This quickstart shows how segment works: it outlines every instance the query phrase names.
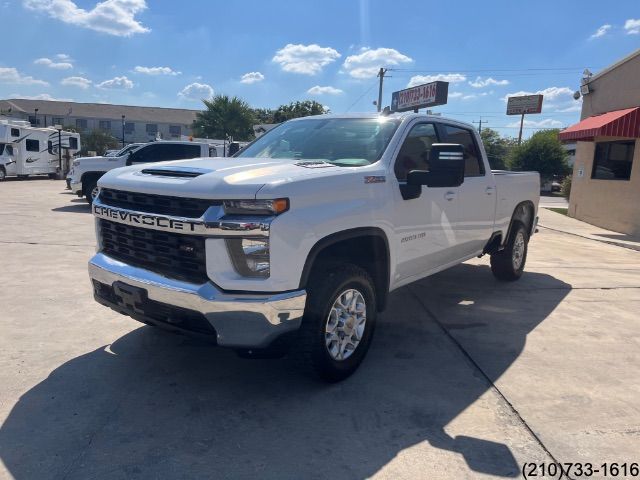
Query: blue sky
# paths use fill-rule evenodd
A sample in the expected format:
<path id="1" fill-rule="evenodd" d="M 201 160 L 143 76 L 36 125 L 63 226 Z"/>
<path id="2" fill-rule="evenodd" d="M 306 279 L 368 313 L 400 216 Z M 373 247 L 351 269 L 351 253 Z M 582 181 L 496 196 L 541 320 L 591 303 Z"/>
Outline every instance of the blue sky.
<path id="1" fill-rule="evenodd" d="M 294 100 L 315 99 L 335 112 L 372 111 L 377 92 L 376 70 L 382 65 L 393 69 L 385 81 L 384 104 L 389 104 L 392 91 L 439 78 L 450 81 L 448 105 L 433 110 L 468 122 L 482 120 L 505 135 L 517 135 L 517 117 L 505 117 L 505 96 L 519 92 L 545 92 L 543 114 L 527 116 L 527 134 L 538 128 L 567 126 L 578 120 L 580 103 L 571 98 L 586 67 L 595 73 L 640 47 L 640 6 L 637 1 L 612 1 L 610 9 L 595 1 L 479 2 L 475 1 L 443 2 L 411 0 L 225 1 L 63 0 L 0 0 L 3 36 L 10 41 L 0 57 L 0 98 L 23 97 L 170 107 L 200 108 L 200 98 L 213 92 L 239 96 L 255 107 L 274 107 Z"/>

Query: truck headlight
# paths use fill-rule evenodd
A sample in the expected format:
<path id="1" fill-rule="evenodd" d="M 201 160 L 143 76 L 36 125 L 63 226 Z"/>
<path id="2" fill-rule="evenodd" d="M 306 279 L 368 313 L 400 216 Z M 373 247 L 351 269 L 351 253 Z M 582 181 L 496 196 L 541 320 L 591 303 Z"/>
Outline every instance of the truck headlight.
<path id="1" fill-rule="evenodd" d="M 236 271 L 242 276 L 267 278 L 270 274 L 270 262 L 269 239 L 235 238 L 226 240 L 227 247 L 233 264 Z"/>
<path id="2" fill-rule="evenodd" d="M 283 213 L 289 209 L 289 200 L 286 198 L 278 198 L 280 199 L 264 200 L 232 200 L 224 201 L 224 210 L 226 214 L 255 215 L 276 215 Z"/>

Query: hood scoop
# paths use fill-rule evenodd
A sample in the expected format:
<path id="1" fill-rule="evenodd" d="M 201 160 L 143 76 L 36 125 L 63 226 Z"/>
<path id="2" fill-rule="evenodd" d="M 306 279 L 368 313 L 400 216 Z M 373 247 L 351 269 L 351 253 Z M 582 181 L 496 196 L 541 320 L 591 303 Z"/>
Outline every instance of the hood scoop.
<path id="1" fill-rule="evenodd" d="M 158 166 L 160 167 L 146 168 L 140 171 L 140 174 L 145 175 L 158 176 L 176 178 L 194 178 L 204 174 L 213 172 L 214 170 L 210 169 L 191 167 L 169 166 Z"/>

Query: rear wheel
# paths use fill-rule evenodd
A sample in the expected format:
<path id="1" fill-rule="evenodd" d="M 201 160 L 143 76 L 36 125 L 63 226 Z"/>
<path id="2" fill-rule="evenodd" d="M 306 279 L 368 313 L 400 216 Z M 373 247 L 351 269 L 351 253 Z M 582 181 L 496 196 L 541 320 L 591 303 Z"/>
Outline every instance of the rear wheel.
<path id="1" fill-rule="evenodd" d="M 1 181 L 5 180 L 6 176 L 6 172 L 3 166 L 0 166 L 0 181 Z"/>
<path id="2" fill-rule="evenodd" d="M 354 265 L 346 264 L 322 270 L 313 275 L 309 283 L 307 304 L 301 327 L 293 348 L 298 361 L 325 381 L 334 382 L 345 379 L 355 371 L 363 360 L 369 348 L 373 335 L 377 313 L 373 283 L 366 271 Z"/>
<path id="3" fill-rule="evenodd" d="M 522 275 L 525 266 L 528 249 L 529 236 L 525 227 L 521 222 L 517 221 L 513 223 L 509 237 L 504 249 L 491 255 L 491 266 L 492 272 L 497 279 L 504 281 L 514 281 L 519 279 Z"/>

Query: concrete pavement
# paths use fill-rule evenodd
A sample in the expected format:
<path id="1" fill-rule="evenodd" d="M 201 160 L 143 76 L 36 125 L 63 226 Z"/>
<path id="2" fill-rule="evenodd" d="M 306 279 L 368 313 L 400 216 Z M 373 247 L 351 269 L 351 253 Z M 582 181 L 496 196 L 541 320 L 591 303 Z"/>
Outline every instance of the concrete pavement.
<path id="1" fill-rule="evenodd" d="M 388 310 L 380 317 L 373 346 L 359 372 L 339 385 L 322 385 L 298 374 L 288 360 L 243 361 L 230 352 L 136 323 L 93 303 L 85 265 L 94 250 L 93 223 L 86 205 L 63 191 L 63 182 L 42 180 L 0 183 L 0 254 L 2 259 L 0 299 L 0 422 L 0 477 L 7 478 L 367 478 L 518 478 L 522 461 L 635 461 L 640 447 L 639 366 L 640 252 L 545 228 L 532 240 L 526 275 L 517 283 L 504 284 L 494 281 L 485 258 L 471 261 L 392 293 Z"/>

